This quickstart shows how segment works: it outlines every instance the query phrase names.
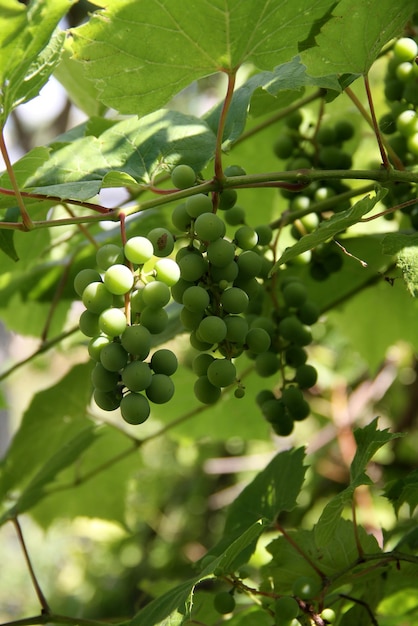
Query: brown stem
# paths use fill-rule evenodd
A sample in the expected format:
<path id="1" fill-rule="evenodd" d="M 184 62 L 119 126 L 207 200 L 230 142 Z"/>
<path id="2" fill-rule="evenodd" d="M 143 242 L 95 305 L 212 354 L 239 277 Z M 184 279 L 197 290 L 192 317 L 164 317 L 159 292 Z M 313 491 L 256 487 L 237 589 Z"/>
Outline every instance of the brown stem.
<path id="1" fill-rule="evenodd" d="M 375 134 L 378 144 L 383 164 L 386 170 L 390 170 L 391 168 L 384 145 L 383 144 L 382 137 L 376 117 L 374 105 L 368 77 L 368 74 L 364 74 L 364 82 L 368 101 L 371 115 L 372 123 Z"/>
<path id="2" fill-rule="evenodd" d="M 25 230 L 30 230 L 33 228 L 33 224 L 24 204 L 22 196 L 14 172 L 9 156 L 6 144 L 4 138 L 3 127 L 0 132 L 0 150 L 6 166 L 7 172 L 9 176 L 11 184 L 13 188 L 13 194 L 16 198 L 17 203 L 19 207 L 23 223 Z"/>
<path id="3" fill-rule="evenodd" d="M 216 146 L 214 168 L 216 178 L 221 181 L 224 177 L 222 166 L 222 144 L 227 114 L 232 100 L 236 77 L 236 70 L 232 70 L 230 74 L 228 74 L 228 79 L 227 92 L 223 104 L 220 116 L 217 132 Z"/>
<path id="4" fill-rule="evenodd" d="M 304 559 L 321 578 L 324 582 L 326 580 L 326 576 L 322 571 L 316 564 L 300 547 L 282 526 L 277 520 L 275 526 L 288 542 Z"/>
<path id="5" fill-rule="evenodd" d="M 41 589 L 33 568 L 28 551 L 27 550 L 20 524 L 17 517 L 12 519 L 24 556 L 29 572 L 34 588 L 42 609 L 41 613 L 47 615 L 51 613 L 49 606 L 45 597 Z"/>
<path id="6" fill-rule="evenodd" d="M 33 193 L 29 192 L 19 191 L 19 193 L 22 198 L 26 198 L 45 201 L 49 201 L 59 203 L 67 203 L 82 207 L 91 209 L 102 214 L 106 214 L 114 210 L 114 209 L 106 207 L 96 204 L 88 202 L 71 199 L 64 199 L 57 196 L 50 196 L 43 194 Z M 4 195 L 15 196 L 17 195 L 15 191 L 8 189 L 0 187 L 0 194 Z"/>

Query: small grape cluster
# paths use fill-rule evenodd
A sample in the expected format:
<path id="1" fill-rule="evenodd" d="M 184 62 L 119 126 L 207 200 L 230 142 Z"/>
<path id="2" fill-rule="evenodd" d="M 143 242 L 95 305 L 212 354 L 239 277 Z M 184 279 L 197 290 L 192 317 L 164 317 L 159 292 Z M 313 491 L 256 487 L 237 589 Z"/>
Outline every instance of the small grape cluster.
<path id="1" fill-rule="evenodd" d="M 344 150 L 344 143 L 353 138 L 355 130 L 353 124 L 346 120 L 339 120 L 332 125 L 328 123 L 323 124 L 312 133 L 310 128 L 302 132 L 303 114 L 299 111 L 286 118 L 285 128 L 274 144 L 274 152 L 278 158 L 287 160 L 286 170 L 309 169 L 313 167 L 317 169 L 350 169 L 352 164 L 351 155 Z M 289 201 L 288 209 L 291 214 L 297 212 L 301 215 L 293 221 L 290 232 L 295 240 L 315 230 L 323 218 L 323 214 L 316 210 L 316 206 L 325 201 L 334 200 L 326 211 L 338 212 L 348 209 L 351 205 L 349 200 L 340 199 L 340 195 L 351 189 L 340 180 L 324 180 L 312 183 L 306 188 L 298 192 L 281 188 L 281 195 Z M 311 251 L 311 262 L 309 268 L 312 278 L 319 281 L 327 279 L 331 274 L 340 270 L 342 265 L 342 257 L 334 244 L 320 246 Z"/>
<path id="2" fill-rule="evenodd" d="M 88 351 L 95 364 L 92 374 L 95 402 L 102 410 L 111 411 L 120 408 L 123 419 L 130 424 L 141 424 L 148 418 L 150 413 L 150 401 L 159 404 L 168 402 L 174 394 L 174 385 L 171 378 L 178 366 L 176 355 L 169 349 L 158 349 L 146 362 L 151 350 L 152 336 L 163 332 L 168 322 L 168 315 L 165 308 L 171 297 L 170 287 L 179 279 L 180 271 L 174 260 L 163 258 L 158 259 L 151 272 L 144 272 L 144 265 L 154 256 L 159 257 L 172 245 L 164 229 L 152 229 L 147 237 L 131 237 L 123 248 L 114 244 L 106 244 L 97 251 L 96 258 L 98 269 L 83 268 L 76 276 L 74 282 L 75 291 L 81 298 L 85 308 L 80 317 L 79 326 L 82 333 L 89 338 Z"/>

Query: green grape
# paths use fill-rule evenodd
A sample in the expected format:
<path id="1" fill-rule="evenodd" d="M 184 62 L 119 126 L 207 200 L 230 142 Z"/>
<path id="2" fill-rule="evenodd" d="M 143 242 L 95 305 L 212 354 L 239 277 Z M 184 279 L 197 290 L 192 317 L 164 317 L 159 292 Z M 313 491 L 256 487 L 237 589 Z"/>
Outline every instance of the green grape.
<path id="1" fill-rule="evenodd" d="M 150 306 L 157 308 L 161 308 L 167 305 L 171 297 L 171 293 L 169 287 L 164 283 L 160 281 L 154 281 L 146 284 L 141 293 L 144 304 Z"/>
<path id="2" fill-rule="evenodd" d="M 127 393 L 122 399 L 120 403 L 121 414 L 123 419 L 128 423 L 132 425 L 139 425 L 146 421 L 150 414 L 150 406 L 146 397 L 139 393 Z"/>
<path id="3" fill-rule="evenodd" d="M 130 269 L 126 265 L 120 264 L 116 264 L 107 269 L 104 275 L 104 284 L 110 293 L 117 295 L 124 295 L 132 289 L 134 281 L 134 277 Z"/>
<path id="4" fill-rule="evenodd" d="M 148 356 L 151 346 L 151 334 L 148 329 L 141 325 L 136 324 L 127 327 L 121 336 L 121 343 L 124 349 L 130 354 L 138 357 L 138 359 L 143 360 Z"/>
<path id="5" fill-rule="evenodd" d="M 215 213 L 203 213 L 197 217 L 194 223 L 194 230 L 197 237 L 202 241 L 214 241 L 224 236 L 225 232 L 225 224 Z"/>
<path id="6" fill-rule="evenodd" d="M 88 268 L 79 271 L 76 275 L 74 279 L 74 289 L 79 296 L 82 297 L 84 291 L 87 286 L 92 283 L 100 283 L 102 279 L 99 273 L 95 270 Z"/>
<path id="7" fill-rule="evenodd" d="M 307 364 L 303 364 L 296 368 L 295 380 L 301 389 L 307 389 L 312 387 L 316 384 L 318 375 L 316 369 L 311 365 Z"/>
<path id="8" fill-rule="evenodd" d="M 208 350 L 212 348 L 213 344 L 204 341 L 198 338 L 196 331 L 197 330 L 193 330 L 190 334 L 189 339 L 191 346 L 197 350 L 202 351 L 202 352 Z"/>
<path id="9" fill-rule="evenodd" d="M 274 322 L 269 318 L 265 316 L 257 316 L 251 323 L 251 328 L 262 328 L 268 333 L 271 339 L 275 334 L 275 330 L 276 330 Z"/>
<path id="10" fill-rule="evenodd" d="M 247 293 L 241 289 L 237 287 L 230 287 L 223 292 L 221 296 L 220 301 L 225 311 L 229 313 L 236 314 L 242 313 L 246 310 L 248 306 L 249 300 Z"/>
<path id="11" fill-rule="evenodd" d="M 213 404 L 217 402 L 221 395 L 221 389 L 215 386 L 211 383 L 206 375 L 202 375 L 195 381 L 194 386 L 194 392 L 197 399 L 204 404 Z"/>
<path id="12" fill-rule="evenodd" d="M 251 278 L 259 276 L 262 266 L 262 257 L 256 252 L 252 250 L 245 250 L 238 256 L 237 261 L 238 266 L 239 270 L 239 276 L 247 278 Z"/>
<path id="13" fill-rule="evenodd" d="M 147 235 L 147 237 L 153 246 L 154 255 L 158 257 L 166 257 L 171 254 L 174 248 L 174 238 L 170 231 L 164 228 L 153 228 Z"/>
<path id="14" fill-rule="evenodd" d="M 272 397 L 269 397 L 263 401 L 260 405 L 261 410 L 263 414 L 267 421 L 271 422 L 277 422 L 285 417 L 287 411 L 282 399 L 277 399 L 272 393 Z"/>
<path id="15" fill-rule="evenodd" d="M 246 171 L 241 166 L 237 165 L 230 165 L 225 168 L 224 173 L 226 177 L 246 176 Z"/>
<path id="16" fill-rule="evenodd" d="M 90 356 L 94 361 L 99 362 L 100 360 L 100 353 L 103 347 L 109 343 L 110 343 L 110 338 L 102 335 L 97 335 L 99 336 L 92 337 L 88 345 L 88 352 Z"/>
<path id="17" fill-rule="evenodd" d="M 199 280 L 207 270 L 207 263 L 202 254 L 196 250 L 197 251 L 191 251 L 180 258 L 178 262 L 182 279 L 190 282 L 194 282 Z"/>
<path id="18" fill-rule="evenodd" d="M 104 271 L 113 265 L 118 264 L 123 264 L 124 260 L 124 255 L 123 250 L 120 246 L 113 244 L 106 244 L 98 249 L 96 253 L 96 261 L 97 265 L 100 269 Z"/>
<path id="19" fill-rule="evenodd" d="M 112 372 L 116 372 L 122 369 L 126 366 L 128 359 L 128 354 L 121 344 L 116 342 L 112 342 L 107 345 L 103 347 L 100 353 L 100 361 L 104 367 L 108 370 Z"/>
<path id="20" fill-rule="evenodd" d="M 104 310 L 112 306 L 113 296 L 102 282 L 92 282 L 85 287 L 82 296 L 83 303 L 87 310 L 98 315 Z"/>
<path id="21" fill-rule="evenodd" d="M 179 164 L 172 170 L 171 175 L 171 179 L 172 183 L 176 188 L 181 190 L 186 189 L 191 187 L 195 184 L 196 180 L 196 175 L 194 170 L 189 165 L 183 164 Z"/>
<path id="22" fill-rule="evenodd" d="M 293 419 L 299 422 L 309 416 L 310 410 L 309 404 L 305 400 L 301 391 L 298 387 L 291 386 L 284 389 L 282 393 L 282 399 L 285 405 L 289 411 Z"/>
<path id="23" fill-rule="evenodd" d="M 416 42 L 411 38 L 407 37 L 402 37 L 396 41 L 394 47 L 393 51 L 395 56 L 398 61 L 413 61 L 418 54 L 418 46 Z"/>
<path id="24" fill-rule="evenodd" d="M 219 239 L 215 241 L 210 243 L 207 249 L 207 256 L 210 263 L 216 267 L 221 268 L 228 266 L 234 259 L 235 255 L 235 249 L 234 245 L 230 242 L 224 239 Z"/>
<path id="25" fill-rule="evenodd" d="M 404 136 L 408 138 L 409 137 L 417 132 L 418 132 L 418 116 L 416 112 L 412 110 L 406 110 L 401 113 L 397 118 L 396 122 L 397 130 Z"/>
<path id="26" fill-rule="evenodd" d="M 226 341 L 235 343 L 243 345 L 245 341 L 248 331 L 248 323 L 246 319 L 238 315 L 228 315 L 223 318 L 227 328 Z"/>
<path id="27" fill-rule="evenodd" d="M 318 307 L 314 302 L 310 301 L 306 301 L 297 311 L 297 316 L 303 324 L 310 325 L 315 324 L 318 320 L 320 315 L 320 311 Z"/>
<path id="28" fill-rule="evenodd" d="M 336 618 L 336 614 L 334 610 L 330 608 L 324 608 L 319 616 L 327 623 L 332 623 L 334 622 Z"/>
<path id="29" fill-rule="evenodd" d="M 204 194 L 200 193 L 195 195 L 188 198 L 185 203 L 187 212 L 192 218 L 196 218 L 200 215 L 204 213 L 212 213 L 213 209 L 212 199 Z"/>
<path id="30" fill-rule="evenodd" d="M 215 360 L 213 356 L 207 353 L 200 353 L 193 359 L 192 366 L 193 371 L 198 377 L 202 376 L 206 376 L 207 370 L 210 364 Z"/>
<path id="31" fill-rule="evenodd" d="M 279 616 L 281 620 L 291 620 L 297 617 L 299 613 L 299 605 L 293 597 L 289 596 L 283 596 L 275 601 L 274 609 L 276 617 L 276 624 L 278 624 L 277 620 L 277 616 Z"/>
<path id="32" fill-rule="evenodd" d="M 175 389 L 174 384 L 169 376 L 164 374 L 156 373 L 152 377 L 151 384 L 147 387 L 146 392 L 147 398 L 156 404 L 162 404 L 166 403 L 173 397 Z"/>
<path id="33" fill-rule="evenodd" d="M 209 306 L 210 301 L 210 297 L 208 291 L 202 287 L 193 285 L 189 287 L 185 290 L 183 294 L 182 301 L 183 305 L 192 312 L 201 313 Z"/>
<path id="34" fill-rule="evenodd" d="M 306 363 L 306 362 L 308 356 L 306 351 L 301 347 L 292 345 L 285 349 L 285 358 L 286 364 L 291 367 L 296 368 Z"/>
<path id="35" fill-rule="evenodd" d="M 280 159 L 287 160 L 292 156 L 297 144 L 294 137 L 288 133 L 284 133 L 278 137 L 273 146 L 273 150 L 275 155 Z"/>
<path id="36" fill-rule="evenodd" d="M 282 290 L 283 297 L 286 305 L 290 307 L 300 308 L 305 302 L 307 298 L 307 291 L 305 286 L 301 283 L 295 280 L 285 285 Z"/>
<path id="37" fill-rule="evenodd" d="M 299 194 L 295 197 L 294 197 L 290 204 L 290 209 L 293 211 L 305 210 L 308 209 L 311 203 L 311 199 L 307 196 L 302 194 Z"/>
<path id="38" fill-rule="evenodd" d="M 231 613 L 235 608 L 235 600 L 233 596 L 228 592 L 218 592 L 214 597 L 214 607 L 217 613 L 222 614 L 220 615 Z"/>
<path id="39" fill-rule="evenodd" d="M 93 396 L 95 402 L 97 406 L 103 410 L 108 411 L 112 411 L 118 409 L 120 405 L 122 396 L 117 391 L 111 392 L 104 392 L 95 388 Z"/>
<path id="40" fill-rule="evenodd" d="M 317 596 L 321 589 L 321 583 L 317 579 L 310 577 L 306 576 L 302 576 L 294 581 L 292 588 L 294 595 L 304 600 L 311 600 Z"/>
<path id="41" fill-rule="evenodd" d="M 386 81 L 384 89 L 384 94 L 387 101 L 392 102 L 401 100 L 403 93 L 404 88 L 403 83 L 396 78 Z"/>
<path id="42" fill-rule="evenodd" d="M 203 311 L 192 311 L 184 306 L 180 313 L 180 320 L 185 329 L 192 331 L 197 329 L 203 317 L 204 313 Z"/>
<path id="43" fill-rule="evenodd" d="M 272 240 L 273 236 L 273 230 L 269 225 L 266 224 L 255 227 L 255 231 L 258 237 L 258 245 L 265 246 L 270 244 Z"/>
<path id="44" fill-rule="evenodd" d="M 252 353 L 257 354 L 261 354 L 267 351 L 271 344 L 271 339 L 269 333 L 265 329 L 256 327 L 252 327 L 248 332 L 245 338 L 245 343 L 247 347 Z"/>
<path id="45" fill-rule="evenodd" d="M 144 287 L 142 284 L 138 289 L 131 293 L 130 298 L 131 313 L 134 314 L 140 313 L 144 309 L 146 305 L 143 299 L 143 293 Z"/>
<path id="46" fill-rule="evenodd" d="M 226 336 L 227 332 L 227 328 L 225 322 L 220 318 L 216 316 L 208 316 L 201 321 L 198 328 L 198 336 L 201 340 L 211 344 L 216 344 L 224 340 Z"/>
<path id="47" fill-rule="evenodd" d="M 271 422 L 271 425 L 275 433 L 279 436 L 285 437 L 291 434 L 294 428 L 294 422 L 293 418 L 288 411 L 285 411 L 284 415 L 278 419 Z"/>
<path id="48" fill-rule="evenodd" d="M 227 387 L 235 381 L 236 377 L 236 369 L 234 364 L 230 360 L 226 359 L 215 359 L 209 366 L 207 372 L 207 376 L 210 382 L 216 387 Z"/>
<path id="49" fill-rule="evenodd" d="M 229 225 L 234 226 L 245 223 L 245 211 L 242 207 L 234 206 L 225 213 L 225 220 Z"/>
<path id="50" fill-rule="evenodd" d="M 250 250 L 256 246 L 258 242 L 258 236 L 256 231 L 247 225 L 243 225 L 235 231 L 234 239 L 238 247 L 239 247 L 243 250 Z"/>
<path id="51" fill-rule="evenodd" d="M 274 400 L 276 399 L 274 393 L 269 389 L 263 389 L 258 392 L 255 399 L 257 405 L 261 408 L 263 404 L 269 400 Z"/>
<path id="52" fill-rule="evenodd" d="M 85 336 L 90 337 L 94 337 L 98 335 L 100 331 L 99 326 L 99 318 L 97 314 L 91 312 L 91 311 L 86 310 L 81 313 L 79 320 L 79 326 L 80 330 Z"/>
<path id="53" fill-rule="evenodd" d="M 141 265 L 145 263 L 152 258 L 154 252 L 153 245 L 149 239 L 145 237 L 140 236 L 136 236 L 127 240 L 127 241 L 124 247 L 124 252 L 127 259 L 131 262 L 135 264 Z"/>
<path id="54" fill-rule="evenodd" d="M 171 287 L 171 295 L 174 301 L 180 304 L 184 303 L 183 302 L 183 296 L 185 292 L 189 287 L 194 286 L 192 282 L 186 281 L 184 279 L 180 278 L 176 284 Z"/>
<path id="55" fill-rule="evenodd" d="M 268 377 L 274 374 L 279 370 L 280 366 L 280 361 L 276 354 L 272 352 L 263 352 L 265 353 L 258 354 L 255 359 L 255 370 L 259 376 L 264 377 Z"/>
<path id="56" fill-rule="evenodd" d="M 418 156 L 418 131 L 412 135 L 408 137 L 407 141 L 407 145 L 409 152 L 415 156 Z"/>
<path id="57" fill-rule="evenodd" d="M 296 110 L 286 117 L 285 122 L 286 126 L 294 130 L 300 129 L 299 128 L 303 121 L 303 115 L 301 111 L 300 110 Z"/>
<path id="58" fill-rule="evenodd" d="M 337 142 L 342 142 L 347 141 L 353 137 L 355 133 L 355 129 L 352 123 L 347 120 L 342 119 L 337 121 L 334 128 L 335 130 L 336 138 Z"/>
<path id="59" fill-rule="evenodd" d="M 335 129 L 330 126 L 325 125 L 320 127 L 316 135 L 316 139 L 318 143 L 322 146 L 333 146 L 337 142 L 337 138 L 336 134 Z"/>
<path id="60" fill-rule="evenodd" d="M 235 189 L 227 188 L 222 191 L 219 196 L 219 202 L 218 209 L 224 211 L 228 211 L 235 206 L 238 198 L 238 195 Z"/>
<path id="61" fill-rule="evenodd" d="M 322 167 L 326 169 L 350 169 L 352 165 L 352 159 L 349 154 L 344 152 L 336 146 L 325 146 L 319 150 L 319 161 Z"/>
<path id="62" fill-rule="evenodd" d="M 291 315 L 281 320 L 278 326 L 279 334 L 285 339 L 300 346 L 308 345 L 313 340 L 310 332 L 300 321 L 295 315 Z"/>
<path id="63" fill-rule="evenodd" d="M 166 310 L 160 307 L 156 307 L 146 306 L 142 311 L 140 315 L 140 320 L 141 324 L 149 330 L 151 334 L 158 334 L 162 332 L 166 329 L 168 322 L 168 315 Z"/>
<path id="64" fill-rule="evenodd" d="M 156 351 L 153 355 L 151 359 L 150 365 L 152 369 L 155 373 L 162 374 L 169 376 L 173 375 L 176 371 L 178 367 L 178 361 L 176 356 L 171 350 L 162 348 Z"/>
<path id="65" fill-rule="evenodd" d="M 127 365 L 122 372 L 122 382 L 131 392 L 139 392 L 145 390 L 151 383 L 152 377 L 152 373 L 149 365 L 145 362 L 137 360 L 129 363 Z"/>
<path id="66" fill-rule="evenodd" d="M 119 380 L 119 376 L 117 372 L 110 371 L 105 368 L 101 363 L 96 363 L 91 375 L 91 380 L 94 387 L 98 390 L 104 392 L 110 392 L 114 390 L 117 386 Z"/>
<path id="67" fill-rule="evenodd" d="M 165 258 L 157 261 L 154 268 L 156 275 L 156 279 L 164 283 L 170 287 L 176 284 L 180 277 L 180 269 L 178 265 L 175 261 L 171 259 Z"/>
<path id="68" fill-rule="evenodd" d="M 237 387 L 234 392 L 234 396 L 238 399 L 243 399 L 241 398 L 245 397 L 245 389 L 242 387 Z"/>
<path id="69" fill-rule="evenodd" d="M 210 275 L 212 279 L 215 283 L 219 283 L 222 281 L 226 281 L 227 283 L 231 283 L 237 278 L 239 270 L 236 262 L 233 259 L 229 264 L 224 267 L 216 267 L 213 265 L 210 266 Z"/>
<path id="70" fill-rule="evenodd" d="M 99 327 L 102 332 L 110 337 L 115 337 L 121 335 L 125 330 L 127 325 L 127 321 L 124 312 L 117 308 L 109 308 L 102 312 L 99 317 Z"/>
<path id="71" fill-rule="evenodd" d="M 181 203 L 174 208 L 172 212 L 171 219 L 173 224 L 175 228 L 182 232 L 187 231 L 190 227 L 192 219 L 188 213 L 186 209 L 186 203 Z"/>
<path id="72" fill-rule="evenodd" d="M 396 76 L 401 82 L 406 83 L 412 76 L 413 78 L 414 69 L 412 63 L 406 61 L 399 64 L 396 70 Z"/>

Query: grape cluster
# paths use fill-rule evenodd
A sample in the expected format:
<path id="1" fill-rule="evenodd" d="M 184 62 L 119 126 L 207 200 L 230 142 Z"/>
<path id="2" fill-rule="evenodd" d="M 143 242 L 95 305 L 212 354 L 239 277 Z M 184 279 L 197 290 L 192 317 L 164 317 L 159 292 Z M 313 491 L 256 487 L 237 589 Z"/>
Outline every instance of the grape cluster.
<path id="1" fill-rule="evenodd" d="M 302 112 L 298 111 L 287 118 L 283 132 L 276 140 L 273 149 L 278 158 L 286 160 L 286 170 L 310 169 L 314 167 L 318 169 L 351 169 L 352 157 L 344 148 L 344 143 L 353 138 L 355 130 L 353 124 L 346 120 L 338 120 L 334 124 L 324 123 L 313 130 L 309 127 L 304 129 Z M 299 215 L 294 218 L 290 232 L 293 238 L 297 240 L 316 229 L 324 216 L 315 209 L 321 202 L 332 200 L 332 204 L 328 204 L 327 211 L 338 212 L 348 209 L 351 205 L 349 200 L 340 199 L 340 195 L 351 189 L 340 180 L 325 180 L 310 183 L 308 187 L 298 192 L 281 188 L 281 195 L 288 200 L 288 211 Z M 342 267 L 342 256 L 334 244 L 317 247 L 311 253 L 311 261 L 309 268 L 312 278 L 321 282 Z"/>
<path id="2" fill-rule="evenodd" d="M 152 344 L 152 336 L 163 332 L 168 322 L 168 315 L 165 308 L 171 297 L 170 287 L 179 279 L 180 271 L 174 260 L 167 258 L 158 258 L 151 272 L 144 272 L 144 265 L 154 257 L 161 257 L 175 245 L 172 235 L 163 229 L 155 228 L 145 237 L 131 237 L 123 248 L 114 244 L 106 244 L 97 251 L 96 258 L 98 269 L 83 269 L 76 276 L 74 282 L 75 291 L 81 298 L 85 308 L 80 317 L 79 326 L 82 333 L 89 338 L 88 351 L 95 364 L 92 374 L 95 402 L 102 410 L 111 411 L 120 408 L 123 419 L 130 424 L 141 424 L 148 418 L 150 413 L 150 402 L 159 404 L 168 402 L 174 394 L 174 385 L 171 379 L 177 368 L 177 356 L 169 349 L 160 349 L 154 352 L 148 361 Z"/>

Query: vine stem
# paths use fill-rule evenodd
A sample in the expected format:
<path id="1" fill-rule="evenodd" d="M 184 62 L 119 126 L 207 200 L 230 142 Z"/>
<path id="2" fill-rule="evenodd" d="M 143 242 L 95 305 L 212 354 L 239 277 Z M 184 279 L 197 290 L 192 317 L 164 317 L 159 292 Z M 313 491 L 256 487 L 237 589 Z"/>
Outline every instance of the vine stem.
<path id="1" fill-rule="evenodd" d="M 223 104 L 221 112 L 217 131 L 216 146 L 214 165 L 215 177 L 219 181 L 223 180 L 224 176 L 222 166 L 222 144 L 227 115 L 232 100 L 236 78 L 236 70 L 232 70 L 228 75 L 227 92 Z"/>
<path id="2" fill-rule="evenodd" d="M 3 157 L 13 190 L 13 194 L 16 198 L 20 211 L 24 228 L 25 230 L 29 230 L 33 229 L 33 223 L 26 209 L 15 175 L 9 156 L 6 144 L 4 138 L 4 130 L 2 127 L 0 134 L 0 150 Z"/>
<path id="3" fill-rule="evenodd" d="M 71 617 L 49 612 L 48 614 L 43 613 L 43 614 L 3 623 L 0 626 L 36 626 L 40 624 L 56 623 L 63 624 L 68 624 L 76 626 L 109 626 L 112 622 L 93 620 L 77 617 Z"/>
<path id="4" fill-rule="evenodd" d="M 391 166 L 388 159 L 387 154 L 382 141 L 382 137 L 376 117 L 374 105 L 369 81 L 368 74 L 365 74 L 363 78 L 368 101 L 370 110 L 372 123 L 375 134 L 382 160 L 382 162 L 386 170 L 390 170 Z"/>
<path id="5" fill-rule="evenodd" d="M 26 192 L 18 190 L 19 195 L 24 198 L 46 201 L 50 201 L 53 203 L 68 203 L 85 208 L 88 208 L 100 213 L 106 214 L 114 210 L 114 209 L 89 202 L 71 199 L 64 199 L 57 196 L 51 196 L 30 192 Z M 0 194 L 4 195 L 15 196 L 17 195 L 16 191 L 0 187 Z"/>
<path id="6" fill-rule="evenodd" d="M 17 517 L 14 517 L 12 520 L 21 546 L 29 573 L 37 596 L 42 610 L 42 614 L 46 615 L 50 615 L 51 612 L 49 606 L 40 586 L 35 574 L 28 551 L 25 542 L 21 528 L 20 524 Z"/>

